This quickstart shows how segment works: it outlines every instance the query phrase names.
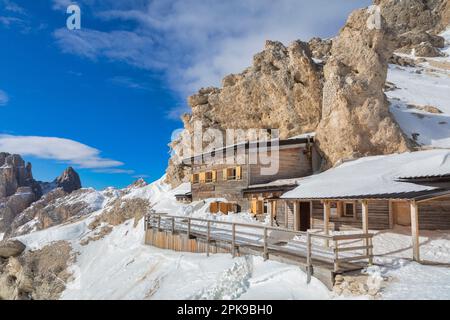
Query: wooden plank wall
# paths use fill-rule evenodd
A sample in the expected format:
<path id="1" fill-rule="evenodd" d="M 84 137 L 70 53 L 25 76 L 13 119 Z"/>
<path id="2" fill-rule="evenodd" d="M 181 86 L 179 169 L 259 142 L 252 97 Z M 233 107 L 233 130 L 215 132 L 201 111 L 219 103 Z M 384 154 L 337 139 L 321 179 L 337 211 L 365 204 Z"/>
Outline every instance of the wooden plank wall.
<path id="1" fill-rule="evenodd" d="M 295 178 L 305 176 L 312 174 L 312 162 L 304 152 L 306 147 L 294 147 L 296 148 L 283 149 L 279 149 L 278 171 L 275 175 L 261 175 L 261 167 L 271 167 L 267 164 L 250 164 L 250 185 L 267 183 L 275 180 L 282 179 Z"/>
<path id="2" fill-rule="evenodd" d="M 242 196 L 242 190 L 248 187 L 248 165 L 244 164 L 226 164 L 214 163 L 216 164 L 200 165 L 195 166 L 193 171 L 194 173 L 203 172 L 211 170 L 217 170 L 217 182 L 192 184 L 192 191 L 193 201 L 196 201 L 209 198 L 224 198 L 231 202 L 237 202 L 241 208 L 241 211 L 249 210 L 249 202 Z M 241 180 L 235 180 L 223 181 L 223 169 L 233 167 L 236 166 L 241 166 L 242 174 Z"/>
<path id="3" fill-rule="evenodd" d="M 429 202 L 419 203 L 419 229 L 438 230 L 450 230 L 450 196 L 448 197 L 432 200 Z"/>
<path id="4" fill-rule="evenodd" d="M 175 233 L 173 234 L 169 231 L 159 231 L 155 229 L 147 229 L 145 236 L 145 244 L 150 245 L 162 249 L 172 250 L 182 252 L 203 253 L 207 253 L 207 242 L 200 239 L 194 238 L 188 239 L 187 234 L 179 234 Z M 227 248 L 222 246 L 218 246 L 216 242 L 212 241 L 210 244 L 210 253 L 231 253 L 231 248 Z"/>
<path id="5" fill-rule="evenodd" d="M 369 202 L 369 229 L 378 230 L 389 229 L 389 202 L 386 200 L 373 200 Z M 358 229 L 362 228 L 362 220 L 361 215 L 362 209 L 362 205 L 358 202 L 356 206 L 357 218 L 355 219 L 351 217 L 330 217 L 330 228 L 333 230 L 344 230 L 358 228 Z M 313 220 L 313 224 L 312 228 L 323 229 L 323 204 L 319 201 L 313 201 L 312 210 Z"/>

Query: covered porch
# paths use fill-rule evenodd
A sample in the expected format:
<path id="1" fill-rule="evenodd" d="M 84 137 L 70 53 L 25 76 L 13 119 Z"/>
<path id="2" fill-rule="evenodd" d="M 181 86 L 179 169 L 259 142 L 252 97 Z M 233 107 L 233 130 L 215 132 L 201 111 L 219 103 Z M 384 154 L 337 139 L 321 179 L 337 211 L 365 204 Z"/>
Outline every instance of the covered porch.
<path id="1" fill-rule="evenodd" d="M 284 199 L 277 200 L 285 209 L 283 227 L 296 231 L 319 230 L 325 235 L 347 233 L 352 230 L 368 234 L 370 230 L 382 230 L 391 229 L 397 226 L 410 227 L 411 236 L 412 260 L 420 262 L 420 245 L 419 240 L 420 230 L 450 229 L 450 190 L 423 192 L 419 194 L 389 197 L 343 198 L 326 198 L 316 199 L 312 198 Z M 271 215 L 271 219 L 277 218 Z"/>

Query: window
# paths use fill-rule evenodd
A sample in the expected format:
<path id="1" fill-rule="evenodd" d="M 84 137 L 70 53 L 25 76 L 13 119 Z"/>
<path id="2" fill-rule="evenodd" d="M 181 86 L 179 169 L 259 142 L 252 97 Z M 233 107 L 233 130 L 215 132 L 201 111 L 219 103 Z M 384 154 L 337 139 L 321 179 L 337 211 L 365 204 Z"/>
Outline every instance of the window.
<path id="1" fill-rule="evenodd" d="M 213 182 L 213 174 L 210 170 L 210 172 L 206 172 L 205 177 L 205 181 L 206 183 L 210 183 Z"/>
<path id="2" fill-rule="evenodd" d="M 241 180 L 242 176 L 242 171 L 241 166 L 237 166 L 239 167 L 235 167 L 223 169 L 223 179 L 224 181 L 233 180 Z"/>
<path id="3" fill-rule="evenodd" d="M 355 210 L 354 203 L 352 202 L 348 202 L 344 203 L 344 216 L 349 217 L 353 217 L 354 215 L 354 208 Z"/>
<path id="4" fill-rule="evenodd" d="M 192 184 L 198 184 L 199 182 L 199 174 L 193 174 L 192 177 Z"/>
<path id="5" fill-rule="evenodd" d="M 234 168 L 228 168 L 227 171 L 227 180 L 235 180 L 236 178 L 236 169 Z"/>

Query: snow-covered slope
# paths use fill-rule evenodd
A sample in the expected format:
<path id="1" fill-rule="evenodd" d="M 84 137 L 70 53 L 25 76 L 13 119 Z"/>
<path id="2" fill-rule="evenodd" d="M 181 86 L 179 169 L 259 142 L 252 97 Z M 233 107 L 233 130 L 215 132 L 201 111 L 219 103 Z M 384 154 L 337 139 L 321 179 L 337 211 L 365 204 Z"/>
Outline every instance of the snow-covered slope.
<path id="1" fill-rule="evenodd" d="M 421 145 L 443 148 L 450 148 L 450 28 L 440 35 L 446 39 L 446 46 L 442 51 L 448 56 L 442 57 L 421 59 L 413 56 L 406 56 L 416 61 L 416 67 L 405 67 L 394 65 L 389 66 L 387 81 L 395 84 L 396 89 L 386 92 L 391 104 L 390 110 L 406 135 L 414 139 Z M 427 106 L 435 107 L 442 113 L 431 112 Z"/>
<path id="2" fill-rule="evenodd" d="M 203 254 L 181 253 L 158 249 L 143 244 L 144 236 L 143 220 L 134 228 L 132 219 L 112 228 L 112 232 L 97 240 L 83 245 L 83 240 L 97 234 L 99 230 L 90 228 L 91 223 L 108 208 L 109 201 L 103 201 L 100 209 L 75 222 L 57 226 L 18 237 L 27 246 L 27 250 L 36 250 L 50 243 L 61 240 L 68 241 L 76 254 L 76 261 L 71 267 L 73 279 L 62 294 L 61 299 L 328 299 L 333 297 L 332 293 L 319 281 L 315 279 L 306 286 L 306 275 L 297 267 L 270 261 L 265 262 L 259 257 L 242 257 L 234 259 L 228 254 L 217 254 L 208 258 Z M 186 189 L 186 184 L 172 190 L 163 183 L 163 178 L 149 185 L 128 188 L 117 193 L 109 189 L 108 194 L 121 194 L 123 200 L 136 198 L 149 200 L 155 209 L 174 214 L 203 216 L 208 215 L 206 208 L 211 200 L 190 205 L 176 203 L 174 195 Z M 215 217 L 219 219 L 246 221 L 252 219 L 249 215 L 245 214 Z M 93 199 L 99 205 L 98 198 Z"/>
<path id="3" fill-rule="evenodd" d="M 168 213 L 257 223 L 248 213 L 225 216 L 210 216 L 207 209 L 210 200 L 187 204 L 178 204 L 173 196 L 187 189 L 186 184 L 172 190 L 161 179 L 149 185 L 133 186 L 123 190 L 108 189 L 102 192 L 103 201 L 98 197 L 92 197 L 91 201 L 100 206 L 97 211 L 84 216 L 80 220 L 21 236 L 18 239 L 27 245 L 27 250 L 36 250 L 58 240 L 68 241 L 76 255 L 75 261 L 70 267 L 73 277 L 62 294 L 61 299 L 320 299 L 365 298 L 369 297 L 349 297 L 337 296 L 316 279 L 307 286 L 305 274 L 297 267 L 272 261 L 263 261 L 261 257 L 248 256 L 233 259 L 229 254 L 218 254 L 207 257 L 203 254 L 182 253 L 159 249 L 143 244 L 144 236 L 143 219 L 134 227 L 133 219 L 113 227 L 111 232 L 86 243 L 86 239 L 99 234 L 102 225 L 92 229 L 92 222 L 109 208 L 112 199 L 131 199 L 136 198 L 149 200 L 154 208 Z M 449 267 L 422 265 L 407 260 L 411 255 L 409 232 L 405 229 L 386 232 L 378 232 L 374 239 L 377 266 L 368 269 L 370 285 L 383 277 L 391 279 L 382 293 L 381 298 L 407 299 L 412 298 L 450 298 L 450 291 L 447 284 L 450 280 Z M 420 233 L 423 258 L 435 262 L 450 263 L 450 232 L 435 232 Z"/>

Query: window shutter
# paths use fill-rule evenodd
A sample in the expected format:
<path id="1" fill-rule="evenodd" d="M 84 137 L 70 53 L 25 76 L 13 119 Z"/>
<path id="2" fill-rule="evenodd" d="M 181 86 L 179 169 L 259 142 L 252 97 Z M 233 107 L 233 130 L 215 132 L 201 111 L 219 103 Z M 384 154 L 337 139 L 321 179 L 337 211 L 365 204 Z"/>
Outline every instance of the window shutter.
<path id="1" fill-rule="evenodd" d="M 214 170 L 212 172 L 212 182 L 216 182 L 217 180 L 217 172 L 218 171 Z"/>
<path id="2" fill-rule="evenodd" d="M 252 214 L 256 214 L 257 212 L 257 201 L 256 199 L 252 199 L 251 202 L 251 212 Z"/>
<path id="3" fill-rule="evenodd" d="M 205 172 L 201 172 L 203 173 L 200 173 L 200 178 L 199 176 L 200 183 L 205 183 Z"/>
<path id="4" fill-rule="evenodd" d="M 256 214 L 262 214 L 263 212 L 263 201 L 257 201 L 257 205 Z"/>
<path id="5" fill-rule="evenodd" d="M 241 166 L 237 166 L 239 167 L 236 167 L 236 178 L 237 180 L 241 180 L 242 178 L 242 173 Z"/>
<path id="6" fill-rule="evenodd" d="M 194 182 L 194 174 L 191 174 L 190 181 L 192 185 Z"/>
<path id="7" fill-rule="evenodd" d="M 223 169 L 223 181 L 227 181 L 227 169 Z"/>

